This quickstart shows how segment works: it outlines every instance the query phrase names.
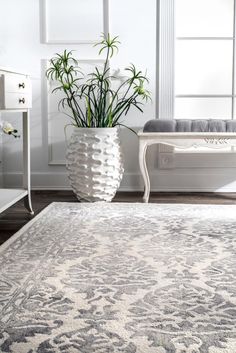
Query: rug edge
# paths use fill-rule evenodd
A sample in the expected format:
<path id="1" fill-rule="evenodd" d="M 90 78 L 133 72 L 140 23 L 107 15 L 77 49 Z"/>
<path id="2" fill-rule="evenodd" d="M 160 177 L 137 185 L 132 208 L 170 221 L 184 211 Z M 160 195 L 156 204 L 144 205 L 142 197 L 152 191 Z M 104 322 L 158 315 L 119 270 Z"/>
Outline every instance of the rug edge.
<path id="1" fill-rule="evenodd" d="M 12 243 L 18 238 L 29 228 L 39 219 L 45 214 L 56 204 L 81 204 L 78 202 L 79 203 L 73 202 L 58 202 L 56 201 L 51 203 L 47 206 L 41 211 L 35 217 L 29 221 L 24 225 L 14 234 L 2 244 L 0 246 L 0 254 Z M 207 204 L 183 203 L 162 203 L 158 204 L 154 203 L 154 205 L 163 206 L 171 206 L 169 205 L 176 206 L 185 206 L 189 205 L 194 206 L 204 206 L 206 207 L 213 206 L 218 208 L 223 206 L 223 208 L 236 208 L 236 204 L 220 205 L 222 204 L 213 204 L 209 205 Z M 133 204 L 137 205 L 139 204 L 147 206 L 147 207 L 153 205 L 153 203 L 133 202 L 127 203 L 129 202 L 112 202 L 112 204 L 120 205 L 125 204 Z M 103 202 L 101 203 L 105 203 L 107 202 Z M 91 204 L 95 204 L 97 203 L 93 203 Z"/>
<path id="2" fill-rule="evenodd" d="M 17 239 L 29 228 L 39 219 L 50 210 L 51 207 L 58 202 L 52 202 L 42 210 L 33 218 L 24 225 L 15 233 L 8 239 L 2 244 L 0 246 L 0 255 L 4 250 Z"/>

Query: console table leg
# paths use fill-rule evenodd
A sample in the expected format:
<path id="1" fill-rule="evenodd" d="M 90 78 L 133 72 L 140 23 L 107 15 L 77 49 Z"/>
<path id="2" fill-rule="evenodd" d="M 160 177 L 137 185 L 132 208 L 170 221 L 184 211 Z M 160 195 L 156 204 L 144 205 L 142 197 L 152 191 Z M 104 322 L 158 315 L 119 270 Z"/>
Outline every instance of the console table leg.
<path id="1" fill-rule="evenodd" d="M 145 141 L 139 140 L 139 161 L 140 169 L 144 182 L 144 190 L 143 201 L 146 203 L 148 203 L 150 194 L 150 181 L 147 167 L 146 160 L 147 143 Z"/>
<path id="2" fill-rule="evenodd" d="M 24 189 L 28 190 L 28 194 L 26 198 L 25 196 L 24 203 L 25 207 L 29 210 L 30 214 L 34 215 L 34 212 L 32 208 L 31 197 L 31 185 L 30 164 L 30 141 L 29 137 L 30 121 L 29 123 L 30 118 L 29 109 L 28 111 L 23 113 L 23 153 L 24 157 L 23 172 L 23 183 Z"/>
<path id="3" fill-rule="evenodd" d="M 25 197 L 24 202 L 25 208 L 29 211 L 31 215 L 34 215 L 34 212 L 32 206 L 31 198 L 31 194 L 30 193 Z"/>

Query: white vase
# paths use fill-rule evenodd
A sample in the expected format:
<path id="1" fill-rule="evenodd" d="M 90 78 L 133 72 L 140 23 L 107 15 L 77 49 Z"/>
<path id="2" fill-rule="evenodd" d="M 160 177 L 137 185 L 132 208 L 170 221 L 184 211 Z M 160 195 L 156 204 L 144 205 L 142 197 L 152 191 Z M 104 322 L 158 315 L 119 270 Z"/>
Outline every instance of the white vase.
<path id="1" fill-rule="evenodd" d="M 74 128 L 67 150 L 67 155 L 66 155 L 68 175 L 71 186 L 78 199 L 91 202 L 98 201 L 111 201 L 120 185 L 124 170 L 122 160 L 120 144 L 117 128 Z"/>

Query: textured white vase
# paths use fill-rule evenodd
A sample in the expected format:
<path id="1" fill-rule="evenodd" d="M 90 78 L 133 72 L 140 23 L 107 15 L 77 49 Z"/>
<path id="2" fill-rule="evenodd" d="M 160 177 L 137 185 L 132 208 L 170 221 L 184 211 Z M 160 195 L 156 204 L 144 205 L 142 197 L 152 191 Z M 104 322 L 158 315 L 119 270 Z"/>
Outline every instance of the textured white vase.
<path id="1" fill-rule="evenodd" d="M 71 186 L 78 199 L 91 202 L 98 201 L 111 201 L 119 187 L 124 172 L 123 167 L 120 145 L 117 128 L 75 128 L 68 145 L 66 158 L 68 174 Z"/>

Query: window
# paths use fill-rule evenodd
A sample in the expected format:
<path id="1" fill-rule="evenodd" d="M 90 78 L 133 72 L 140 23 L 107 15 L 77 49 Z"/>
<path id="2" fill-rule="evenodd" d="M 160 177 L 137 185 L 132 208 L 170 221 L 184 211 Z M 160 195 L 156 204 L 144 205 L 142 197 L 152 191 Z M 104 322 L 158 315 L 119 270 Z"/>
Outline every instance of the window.
<path id="1" fill-rule="evenodd" d="M 176 36 L 175 53 L 174 118 L 189 119 L 199 118 L 214 119 L 232 119 L 236 118 L 236 109 L 235 100 L 236 96 L 235 73 L 235 54 L 236 50 L 235 39 L 235 6 L 236 0 L 175 0 L 175 32 Z"/>

